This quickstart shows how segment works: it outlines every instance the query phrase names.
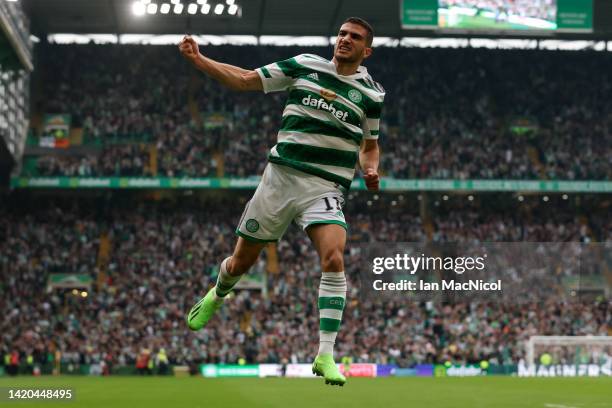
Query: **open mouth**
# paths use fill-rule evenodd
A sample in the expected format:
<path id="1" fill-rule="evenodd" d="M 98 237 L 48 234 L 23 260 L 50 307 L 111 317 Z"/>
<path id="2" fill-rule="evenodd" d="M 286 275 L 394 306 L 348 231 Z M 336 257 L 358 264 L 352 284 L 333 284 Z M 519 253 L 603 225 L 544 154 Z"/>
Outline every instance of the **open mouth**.
<path id="1" fill-rule="evenodd" d="M 348 47 L 344 46 L 340 46 L 339 49 L 339 51 L 350 52 L 351 49 Z"/>

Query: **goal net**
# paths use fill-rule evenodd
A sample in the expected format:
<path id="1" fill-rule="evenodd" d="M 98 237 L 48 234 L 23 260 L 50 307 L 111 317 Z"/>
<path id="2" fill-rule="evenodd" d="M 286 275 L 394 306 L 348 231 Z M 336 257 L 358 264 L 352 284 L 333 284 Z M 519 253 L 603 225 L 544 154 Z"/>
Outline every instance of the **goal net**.
<path id="1" fill-rule="evenodd" d="M 548 372 L 552 375 L 612 375 L 612 336 L 533 336 L 527 341 L 525 361 L 528 367 L 533 368 L 538 367 L 538 372 Z"/>

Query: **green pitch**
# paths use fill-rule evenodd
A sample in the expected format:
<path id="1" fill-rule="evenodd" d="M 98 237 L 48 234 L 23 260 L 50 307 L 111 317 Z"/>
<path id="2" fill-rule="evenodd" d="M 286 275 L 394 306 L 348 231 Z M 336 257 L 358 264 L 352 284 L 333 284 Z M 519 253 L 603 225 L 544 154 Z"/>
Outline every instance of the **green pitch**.
<path id="1" fill-rule="evenodd" d="M 460 16 L 458 22 L 452 25 L 445 23 L 441 24 L 442 27 L 447 28 L 447 27 L 465 29 L 486 29 L 509 30 L 535 30 L 539 28 L 518 24 L 514 24 L 504 21 L 497 22 L 492 18 L 481 16 Z"/>
<path id="2" fill-rule="evenodd" d="M 464 378 L 383 378 L 370 379 L 350 378 L 343 388 L 326 386 L 321 379 L 245 379 L 237 378 L 227 379 L 136 377 L 120 377 L 102 378 L 65 376 L 58 378 L 46 377 L 0 378 L 0 387 L 71 387 L 75 393 L 75 399 L 71 402 L 13 403 L 0 402 L 0 407 L 22 407 L 115 408 L 175 408 L 233 408 L 317 408 L 324 407 L 379 408 L 542 408 L 601 408 L 612 407 L 612 378 L 537 378 L 488 377 Z"/>

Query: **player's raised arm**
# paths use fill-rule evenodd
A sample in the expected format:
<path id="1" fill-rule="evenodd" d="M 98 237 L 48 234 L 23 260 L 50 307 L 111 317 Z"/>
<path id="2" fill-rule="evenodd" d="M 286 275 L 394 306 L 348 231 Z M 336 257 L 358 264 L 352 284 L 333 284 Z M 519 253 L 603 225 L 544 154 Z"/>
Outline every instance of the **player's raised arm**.
<path id="1" fill-rule="evenodd" d="M 232 90 L 243 91 L 250 91 L 263 90 L 262 82 L 259 75 L 254 71 L 245 69 L 231 65 L 218 62 L 204 56 L 199 51 L 198 43 L 191 36 L 185 36 L 179 45 L 179 49 L 184 58 L 188 60 L 193 66 Z"/>

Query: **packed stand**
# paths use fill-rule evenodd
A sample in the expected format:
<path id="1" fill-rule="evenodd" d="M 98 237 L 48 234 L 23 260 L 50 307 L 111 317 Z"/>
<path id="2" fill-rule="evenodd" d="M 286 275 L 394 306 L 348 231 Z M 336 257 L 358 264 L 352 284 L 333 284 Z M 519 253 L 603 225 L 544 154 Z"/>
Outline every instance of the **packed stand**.
<path id="1" fill-rule="evenodd" d="M 605 180 L 610 178 L 612 166 L 612 103 L 607 96 L 612 90 L 612 57 L 609 53 L 526 50 L 376 48 L 372 58 L 364 62 L 372 76 L 386 88 L 386 97 L 381 122 L 381 171 L 396 178 L 511 179 L 534 179 Z M 267 152 L 275 142 L 285 98 L 284 94 L 239 93 L 228 90 L 202 75 L 193 77 L 193 71 L 174 47 L 105 45 L 69 46 L 48 45 L 39 52 L 46 66 L 57 80 L 47 81 L 43 93 L 35 97 L 40 112 L 71 112 L 74 125 L 83 127 L 86 134 L 98 141 L 131 142 L 133 138 L 146 137 L 159 148 L 160 174 L 183 176 L 215 175 L 216 162 L 211 158 L 214 152 L 222 152 L 225 175 L 243 177 L 262 174 Z M 329 57 L 331 48 L 218 46 L 203 48 L 207 56 L 250 69 L 307 52 Z M 201 115 L 220 113 L 227 118 L 221 123 L 193 123 L 189 100 L 195 101 Z M 71 172 L 74 165 L 68 161 L 59 164 L 58 171 Z M 513 131 L 517 124 L 528 124 L 528 131 L 522 134 Z"/>
<path id="2" fill-rule="evenodd" d="M 32 92 L 39 111 L 47 113 L 71 113 L 73 127 L 82 127 L 84 144 L 93 147 L 98 146 L 98 153 L 80 152 L 71 157 L 57 156 L 39 158 L 40 163 L 29 176 L 43 175 L 96 176 L 138 176 L 203 177 L 216 174 L 216 164 L 211 156 L 218 142 L 203 131 L 193 119 L 188 105 L 188 86 L 191 72 L 181 59 L 176 57 L 176 49 L 167 47 L 83 46 L 48 46 L 38 53 L 46 69 L 40 76 L 53 75 L 53 81 L 45 81 L 44 89 Z M 149 145 L 156 149 L 156 166 L 151 165 Z"/>
<path id="3" fill-rule="evenodd" d="M 219 262 L 230 253 L 235 243 L 234 229 L 247 195 L 235 194 L 199 202 L 185 197 L 180 205 L 165 203 L 134 204 L 134 197 L 113 197 L 72 205 L 57 200 L 43 209 L 15 202 L 0 211 L 0 306 L 5 312 L 0 323 L 0 353 L 27 352 L 43 357 L 58 350 L 63 363 L 80 364 L 104 361 L 106 367 L 138 364 L 144 349 L 156 353 L 163 349 L 171 364 L 195 364 L 205 362 L 235 363 L 241 358 L 258 363 L 309 362 L 317 346 L 318 318 L 315 301 L 320 273 L 317 257 L 304 233 L 292 227 L 278 245 L 280 274 L 267 274 L 268 298 L 258 291 L 240 290 L 202 332 L 189 332 L 184 322 L 184 313 L 216 279 Z M 533 334 L 607 335 L 611 327 L 612 305 L 605 300 L 588 302 L 543 295 L 538 301 L 508 302 L 460 302 L 454 303 L 381 301 L 360 296 L 359 268 L 365 264 L 355 249 L 363 242 L 398 240 L 426 242 L 427 231 L 410 200 L 396 205 L 406 228 L 399 224 L 394 211 L 379 211 L 362 197 L 355 197 L 347 210 L 351 237 L 345 256 L 349 284 L 348 303 L 337 345 L 337 356 L 351 355 L 356 362 L 396 363 L 404 367 L 426 362 L 473 362 L 485 359 L 498 364 L 517 363 L 524 355 L 523 341 Z M 578 222 L 554 215 L 522 224 L 509 213 L 480 217 L 442 214 L 434 236 L 455 240 L 472 239 L 487 241 L 514 239 L 525 241 L 580 239 Z M 46 290 L 48 273 L 88 273 L 100 286 L 94 285 L 87 297 L 76 296 L 69 290 Z M 107 267 L 101 276 L 97 270 L 102 236 L 108 236 L 112 245 Z M 524 232 L 501 234 L 499 224 L 507 224 Z M 265 268 L 265 253 L 252 272 L 258 274 Z M 357 216 L 370 206 L 370 212 Z"/>

